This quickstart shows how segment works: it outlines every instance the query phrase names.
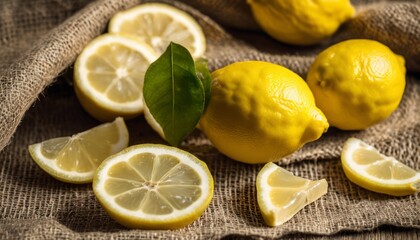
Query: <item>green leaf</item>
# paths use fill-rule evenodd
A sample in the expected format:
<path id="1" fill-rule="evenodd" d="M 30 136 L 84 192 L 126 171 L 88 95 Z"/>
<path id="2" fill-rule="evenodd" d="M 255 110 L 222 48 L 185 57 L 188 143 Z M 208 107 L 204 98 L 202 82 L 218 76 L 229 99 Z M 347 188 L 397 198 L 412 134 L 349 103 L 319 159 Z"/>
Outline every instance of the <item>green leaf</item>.
<path id="1" fill-rule="evenodd" d="M 205 94 L 205 104 L 203 113 L 205 111 L 210 101 L 211 93 L 211 85 L 212 79 L 211 74 L 208 68 L 207 60 L 203 58 L 200 58 L 196 60 L 195 64 L 196 74 L 197 76 L 201 81 L 203 85 Z"/>
<path id="2" fill-rule="evenodd" d="M 151 64 L 146 72 L 145 77 L 143 91 L 144 99 L 147 106 L 154 119 L 157 121 L 163 130 L 166 139 L 171 145 L 178 146 L 182 141 L 196 126 L 204 110 L 205 98 L 205 94 L 203 85 L 200 79 L 196 76 L 194 61 L 187 49 L 180 45 L 171 42 L 166 50 L 156 61 Z"/>

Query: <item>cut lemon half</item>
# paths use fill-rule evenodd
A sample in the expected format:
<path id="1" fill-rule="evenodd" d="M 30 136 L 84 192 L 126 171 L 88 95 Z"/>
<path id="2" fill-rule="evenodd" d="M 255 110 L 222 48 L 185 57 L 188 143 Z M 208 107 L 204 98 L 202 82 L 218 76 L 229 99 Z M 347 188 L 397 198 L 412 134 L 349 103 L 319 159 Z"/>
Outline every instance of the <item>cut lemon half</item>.
<path id="1" fill-rule="evenodd" d="M 257 189 L 257 199 L 263 218 L 267 225 L 272 226 L 277 226 L 282 224 L 289 220 L 299 211 L 304 207 L 318 199 L 322 196 L 327 193 L 328 184 L 325 179 L 313 181 L 303 178 L 295 176 L 290 172 L 270 162 L 263 167 L 258 174 L 256 183 Z"/>
<path id="2" fill-rule="evenodd" d="M 98 126 L 72 136 L 55 138 L 40 143 L 34 144 L 29 146 L 29 152 L 34 161 L 45 171 L 53 177 L 63 182 L 76 183 L 85 183 L 92 182 L 94 174 L 97 168 L 104 159 L 113 154 L 120 151 L 128 146 L 129 137 L 127 128 L 122 118 L 117 118 L 113 123 L 105 123 Z"/>
<path id="3" fill-rule="evenodd" d="M 100 121 L 111 121 L 119 116 L 127 118 L 135 117 L 143 112 L 142 87 L 145 73 L 151 62 L 153 62 L 157 57 L 153 50 L 139 40 L 132 37 L 109 34 L 105 34 L 96 38 L 87 45 L 77 59 L 74 68 L 74 85 L 78 99 L 87 112 Z"/>
<path id="4" fill-rule="evenodd" d="M 348 179 L 354 183 L 364 188 L 375 192 L 397 196 L 403 196 L 415 193 L 420 189 L 420 173 L 400 162 L 394 158 L 382 154 L 375 148 L 356 138 L 349 138 L 344 145 L 341 154 L 341 161 L 344 172 Z"/>
<path id="5" fill-rule="evenodd" d="M 93 190 L 98 200 L 111 217 L 121 224 L 130 228 L 157 229 L 174 229 L 183 227 L 198 219 L 208 206 L 213 196 L 213 179 L 206 164 L 191 154 L 180 149 L 158 144 L 142 144 L 130 147 L 123 151 L 106 159 L 98 169 L 93 181 Z"/>
<path id="6" fill-rule="evenodd" d="M 121 33 L 134 35 L 140 38 L 155 50 L 158 55 L 161 55 L 166 49 L 171 41 L 180 44 L 189 50 L 194 59 L 203 55 L 206 47 L 205 38 L 202 29 L 195 19 L 183 11 L 169 5 L 160 3 L 146 3 L 118 13 L 112 18 L 109 24 L 109 32 L 114 33 Z"/>

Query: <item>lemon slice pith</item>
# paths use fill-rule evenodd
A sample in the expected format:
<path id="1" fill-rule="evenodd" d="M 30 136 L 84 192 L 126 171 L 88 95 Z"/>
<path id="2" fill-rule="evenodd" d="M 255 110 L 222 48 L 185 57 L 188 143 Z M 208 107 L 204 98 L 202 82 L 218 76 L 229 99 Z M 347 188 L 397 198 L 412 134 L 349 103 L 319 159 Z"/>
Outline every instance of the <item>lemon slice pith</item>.
<path id="1" fill-rule="evenodd" d="M 61 181 L 72 183 L 87 183 L 92 181 L 95 172 L 97 168 L 104 159 L 113 154 L 120 151 L 128 146 L 128 131 L 122 118 L 117 118 L 114 122 L 102 124 L 98 126 L 72 136 L 55 138 L 40 143 L 34 144 L 29 146 L 29 151 L 33 159 L 42 169 L 55 178 Z"/>
<path id="2" fill-rule="evenodd" d="M 256 187 L 257 185 L 257 199 L 263 218 L 267 225 L 272 226 L 278 226 L 289 220 L 299 211 L 304 207 L 318 199 L 322 196 L 327 193 L 328 185 L 325 179 L 313 181 L 303 178 L 295 176 L 290 172 L 280 167 L 273 163 L 269 162 L 258 172 Z"/>
<path id="3" fill-rule="evenodd" d="M 169 5 L 160 3 L 145 3 L 133 8 L 117 13 L 111 20 L 109 26 L 109 32 L 114 33 L 123 33 L 137 36 L 152 47 L 158 55 L 162 54 L 169 44 L 172 41 L 182 45 L 188 49 L 193 57 L 196 58 L 204 54 L 206 45 L 203 32 L 199 24 L 189 15 L 183 11 Z"/>
<path id="4" fill-rule="evenodd" d="M 93 190 L 98 200 L 111 217 L 123 225 L 132 228 L 155 229 L 173 229 L 180 228 L 189 224 L 201 216 L 211 201 L 213 194 L 213 179 L 205 163 L 201 161 L 189 153 L 174 147 L 157 144 L 140 144 L 128 148 L 106 159 L 98 169 L 93 181 Z"/>
<path id="5" fill-rule="evenodd" d="M 74 69 L 74 85 L 77 96 L 85 110 L 98 120 L 105 121 L 109 121 L 114 119 L 119 116 L 130 118 L 139 115 L 143 111 L 142 88 L 144 79 L 144 75 L 151 62 L 157 58 L 156 53 L 140 40 L 133 37 L 110 34 L 103 34 L 92 41 L 86 46 L 76 61 Z"/>
<path id="6" fill-rule="evenodd" d="M 397 196 L 403 196 L 415 193 L 420 189 L 420 173 L 398 161 L 395 158 L 383 155 L 375 148 L 356 138 L 349 138 L 345 143 L 342 150 L 341 157 L 342 166 L 345 174 L 350 181 L 364 188 L 375 192 Z"/>

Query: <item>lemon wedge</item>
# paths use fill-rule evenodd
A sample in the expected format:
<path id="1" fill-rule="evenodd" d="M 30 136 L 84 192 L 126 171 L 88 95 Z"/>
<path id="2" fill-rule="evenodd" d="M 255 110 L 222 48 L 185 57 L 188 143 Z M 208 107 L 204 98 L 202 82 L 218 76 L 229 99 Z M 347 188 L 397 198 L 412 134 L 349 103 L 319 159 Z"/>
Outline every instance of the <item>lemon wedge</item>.
<path id="1" fill-rule="evenodd" d="M 84 49 L 75 62 L 74 71 L 74 85 L 77 96 L 84 109 L 94 117 L 101 121 L 111 121 L 119 116 L 127 118 L 135 117 L 143 112 L 142 87 L 145 73 L 150 64 L 157 58 L 156 53 L 140 40 L 132 37 L 110 34 L 103 34 L 90 42 Z"/>
<path id="2" fill-rule="evenodd" d="M 214 186 L 212 177 L 206 164 L 191 154 L 180 149 L 158 144 L 142 144 L 130 147 L 106 159 L 98 169 L 93 181 L 93 190 L 98 200 L 111 217 L 121 224 L 130 228 L 157 229 L 174 229 L 183 227 L 198 219 L 208 206 L 212 198 Z"/>
<path id="3" fill-rule="evenodd" d="M 295 176 L 290 172 L 280 167 L 273 163 L 269 162 L 262 168 L 258 174 L 256 182 L 257 190 L 257 199 L 263 218 L 267 225 L 272 226 L 277 226 L 282 224 L 289 220 L 299 211 L 304 207 L 318 199 L 322 196 L 327 193 L 328 184 L 325 179 L 313 181 L 303 178 Z"/>
<path id="4" fill-rule="evenodd" d="M 120 151 L 128 146 L 129 137 L 127 128 L 122 118 L 117 118 L 113 123 L 105 123 L 80 133 L 71 136 L 55 138 L 39 143 L 34 144 L 29 146 L 29 152 L 34 161 L 45 171 L 53 177 L 64 182 L 75 183 L 87 183 L 92 181 L 95 172 L 97 168 L 104 159 L 113 154 Z"/>
<path id="5" fill-rule="evenodd" d="M 158 55 L 163 53 L 171 41 L 180 44 L 189 50 L 191 54 L 194 58 L 198 58 L 204 54 L 206 46 L 205 37 L 201 28 L 194 18 L 189 15 L 185 12 L 169 5 L 160 3 L 146 3 L 118 13 L 111 19 L 108 30 L 112 33 L 121 33 L 134 35 L 140 38 L 151 47 L 153 48 Z"/>
<path id="6" fill-rule="evenodd" d="M 392 157 L 386 156 L 382 154 L 375 148 L 356 138 L 349 138 L 344 145 L 341 154 L 341 161 L 344 172 L 348 179 L 354 183 L 364 188 L 375 192 L 397 196 L 403 196 L 415 193 L 420 189 L 420 173 L 409 167 Z"/>

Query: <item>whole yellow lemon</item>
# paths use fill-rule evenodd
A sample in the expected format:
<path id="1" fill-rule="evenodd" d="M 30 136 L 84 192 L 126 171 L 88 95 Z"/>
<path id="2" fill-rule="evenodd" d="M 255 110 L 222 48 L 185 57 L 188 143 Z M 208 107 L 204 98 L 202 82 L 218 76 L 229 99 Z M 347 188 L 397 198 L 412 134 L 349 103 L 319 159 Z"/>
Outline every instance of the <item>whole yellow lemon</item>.
<path id="1" fill-rule="evenodd" d="M 283 42 L 296 45 L 309 45 L 318 43 L 335 33 L 341 24 L 351 18 L 356 13 L 349 0 L 316 0 L 318 1 L 309 0 L 248 0 L 248 3 L 251 7 L 254 17 L 264 31 L 276 39 Z"/>
<path id="2" fill-rule="evenodd" d="M 199 124 L 201 129 L 220 152 L 235 160 L 247 163 L 263 163 L 280 160 L 282 157 L 294 152 L 308 142 L 318 139 L 327 129 L 329 125 L 323 113 L 316 107 L 312 93 L 304 80 L 296 74 L 284 67 L 272 63 L 257 61 L 236 62 L 212 73 L 212 90 L 210 103 Z"/>
<path id="3" fill-rule="evenodd" d="M 398 106 L 402 98 L 406 82 L 405 79 L 405 73 L 404 58 L 395 54 L 386 46 L 376 41 L 357 39 L 344 41 L 334 45 L 328 48 L 319 54 L 311 66 L 307 76 L 307 82 L 314 95 L 318 107 L 323 111 L 331 125 L 344 130 L 361 130 L 373 125 L 387 118 Z"/>

